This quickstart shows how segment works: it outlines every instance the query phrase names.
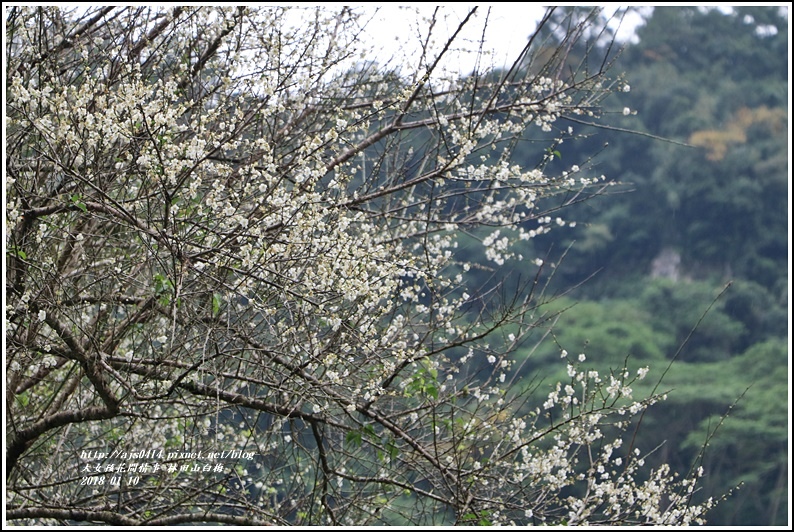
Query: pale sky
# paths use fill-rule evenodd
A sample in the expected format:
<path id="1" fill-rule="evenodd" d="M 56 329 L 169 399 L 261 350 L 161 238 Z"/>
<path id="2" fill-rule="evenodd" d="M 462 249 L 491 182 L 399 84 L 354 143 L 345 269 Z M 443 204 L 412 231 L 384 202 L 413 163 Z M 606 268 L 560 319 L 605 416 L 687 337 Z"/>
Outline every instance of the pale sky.
<path id="1" fill-rule="evenodd" d="M 485 35 L 485 46 L 494 53 L 489 63 L 481 66 L 495 66 L 500 67 L 513 62 L 524 46 L 545 11 L 543 5 L 523 3 L 505 3 L 480 6 L 474 18 L 467 23 L 462 37 L 472 43 L 478 42 L 488 15 L 488 23 Z M 395 55 L 400 45 L 418 42 L 416 10 L 421 16 L 430 17 L 436 7 L 431 4 L 411 4 L 408 9 L 395 4 L 379 5 L 379 10 L 367 27 L 376 44 L 376 48 L 381 48 L 384 59 Z M 445 5 L 439 11 L 447 16 L 437 23 L 439 40 L 445 40 L 458 26 L 473 5 L 453 2 Z M 634 29 L 642 20 L 639 14 L 635 12 L 626 17 L 618 33 L 618 40 L 626 40 L 634 36 Z M 460 73 L 467 74 L 474 69 L 474 56 L 458 59 Z M 605 10 L 610 16 L 620 5 L 606 5 Z M 397 59 L 415 58 L 415 53 L 400 53 Z M 419 26 L 426 30 L 428 22 L 419 20 Z"/>

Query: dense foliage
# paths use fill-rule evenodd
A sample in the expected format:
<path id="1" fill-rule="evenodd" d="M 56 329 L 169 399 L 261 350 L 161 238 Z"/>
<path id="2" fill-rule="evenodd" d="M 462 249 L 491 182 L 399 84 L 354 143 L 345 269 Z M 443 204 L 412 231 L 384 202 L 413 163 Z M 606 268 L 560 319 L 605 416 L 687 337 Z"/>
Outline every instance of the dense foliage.
<path id="1" fill-rule="evenodd" d="M 626 46 L 614 68 L 629 74 L 632 90 L 607 99 L 602 127 L 577 131 L 590 137 L 557 147 L 563 162 L 593 156 L 595 168 L 624 182 L 621 192 L 576 206 L 568 218 L 581 222 L 563 239 L 543 236 L 533 242 L 535 254 L 573 244 L 555 275 L 559 290 L 587 279 L 559 308 L 572 307 L 557 322 L 556 340 L 569 350 L 587 349 L 592 362 L 615 368 L 628 356 L 651 366 L 650 376 L 659 376 L 685 339 L 689 338 L 663 381 L 662 388 L 673 390 L 668 401 L 648 411 L 639 436 L 643 442 L 669 440 L 656 457 L 683 472 L 698 453 L 707 433 L 735 401 L 737 405 L 709 443 L 703 489 L 710 496 L 742 483 L 728 503 L 713 510 L 709 523 L 724 525 L 781 525 L 787 521 L 788 422 L 789 318 L 790 251 L 788 247 L 790 181 L 788 132 L 788 12 L 778 7 L 739 7 L 729 11 L 691 7 L 659 8 L 646 12 L 646 22 L 637 29 L 637 42 Z M 552 358 L 557 345 L 549 341 L 531 356 Z M 690 330 L 728 282 L 729 286 L 690 337 Z M 584 45 L 572 50 L 571 61 L 578 61 L 588 51 Z M 603 126 L 639 131 L 640 136 L 607 129 Z"/>

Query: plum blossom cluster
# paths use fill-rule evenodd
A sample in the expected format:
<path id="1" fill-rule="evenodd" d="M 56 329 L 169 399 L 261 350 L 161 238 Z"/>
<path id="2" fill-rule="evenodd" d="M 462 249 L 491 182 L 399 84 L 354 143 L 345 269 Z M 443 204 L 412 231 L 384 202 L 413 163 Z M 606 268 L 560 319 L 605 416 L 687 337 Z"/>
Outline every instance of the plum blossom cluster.
<path id="1" fill-rule="evenodd" d="M 638 401 L 632 399 L 631 385 L 646 376 L 648 368 L 641 368 L 634 373 L 624 370 L 618 373 L 618 386 L 614 386 L 615 378 L 610 376 L 610 384 L 595 370 L 582 367 L 585 356 L 579 355 L 579 362 L 568 364 L 569 384 L 555 383 L 543 404 L 518 416 L 515 412 L 485 421 L 477 418 L 475 409 L 469 412 L 468 421 L 462 424 L 458 437 L 478 447 L 477 458 L 454 452 L 452 461 L 463 461 L 465 474 L 476 488 L 477 507 L 469 508 L 476 515 L 487 515 L 492 524 L 515 525 L 565 523 L 569 525 L 614 524 L 703 524 L 705 514 L 717 503 L 712 498 L 695 505 L 691 499 L 697 480 L 704 473 L 700 467 L 691 478 L 679 478 L 665 463 L 652 471 L 646 480 L 640 480 L 647 455 L 629 443 L 626 433 L 632 425 L 631 418 L 665 397 L 654 396 Z M 497 401 L 474 390 L 480 409 L 482 399 L 498 406 L 504 405 L 509 390 L 491 387 L 487 390 Z M 556 495 L 564 490 L 578 494 L 561 498 Z"/>
<path id="2" fill-rule="evenodd" d="M 622 442 L 606 433 L 657 400 L 630 401 L 632 377 L 624 372 L 603 378 L 568 364 L 570 382 L 557 385 L 530 411 L 511 352 L 544 321 L 533 314 L 542 302 L 530 288 L 510 300 L 499 299 L 500 287 L 482 285 L 480 272 L 510 260 L 548 267 L 519 253 L 521 242 L 574 223 L 559 213 L 570 200 L 602 192 L 603 178 L 575 165 L 554 174 L 545 143 L 531 169 L 514 162 L 514 149 L 534 132 L 570 137 L 558 124 L 565 115 L 585 113 L 609 92 L 594 78 L 560 79 L 561 63 L 509 73 L 509 79 L 452 76 L 437 65 L 459 45 L 455 34 L 426 47 L 413 72 L 390 72 L 371 62 L 356 37 L 364 18 L 349 7 L 135 7 L 88 9 L 16 7 L 9 14 L 6 223 L 8 305 L 6 321 L 10 429 L 8 452 L 9 518 L 42 523 L 78 516 L 111 524 L 378 524 L 401 516 L 419 524 L 443 514 L 458 523 L 607 522 L 695 523 L 708 508 L 670 497 L 693 480 L 672 481 L 661 468 L 645 483 L 637 481 L 642 458 L 620 454 Z M 120 497 L 118 484 L 81 484 L 79 456 L 86 444 L 96 448 L 237 449 L 256 457 L 231 463 L 229 476 L 186 478 L 159 471 L 137 483 L 134 496 Z M 480 238 L 486 265 L 461 250 L 470 235 Z M 581 484 L 583 494 L 562 498 L 561 491 Z M 430 20 L 423 43 L 433 42 L 435 24 Z M 610 448 L 616 456 L 581 451 Z"/>

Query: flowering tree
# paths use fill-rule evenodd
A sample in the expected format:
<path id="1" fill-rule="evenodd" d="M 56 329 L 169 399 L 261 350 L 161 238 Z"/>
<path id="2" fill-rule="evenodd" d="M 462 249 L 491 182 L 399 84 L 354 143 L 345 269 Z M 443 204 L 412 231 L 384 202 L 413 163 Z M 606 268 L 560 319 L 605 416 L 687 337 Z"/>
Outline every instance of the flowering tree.
<path id="1" fill-rule="evenodd" d="M 556 174 L 546 171 L 558 144 L 576 133 L 559 125 L 566 116 L 597 119 L 601 98 L 626 84 L 606 78 L 606 60 L 571 66 L 566 52 L 585 26 L 573 26 L 555 49 L 539 41 L 549 11 L 511 69 L 463 77 L 446 71 L 445 60 L 460 44 L 459 30 L 474 21 L 473 10 L 445 38 L 435 41 L 436 15 L 426 22 L 413 69 L 390 70 L 366 60 L 358 14 L 347 8 L 306 10 L 296 26 L 287 8 L 105 7 L 69 12 L 61 8 L 15 7 L 7 9 L 6 210 L 7 519 L 20 523 L 81 522 L 158 525 L 188 523 L 272 524 L 601 523 L 685 524 L 699 521 L 712 502 L 696 506 L 691 500 L 697 473 L 679 480 L 665 468 L 643 471 L 643 453 L 631 445 L 630 420 L 659 398 L 631 401 L 631 386 L 647 369 L 600 375 L 560 348 L 571 380 L 553 385 L 532 383 L 509 353 L 553 320 L 542 308 L 548 267 L 540 258 L 520 256 L 522 242 L 565 224 L 557 211 L 602 191 L 605 183 L 585 165 Z M 512 260 L 522 265 L 529 281 L 507 291 L 497 279 L 482 283 L 484 269 Z M 521 167 L 510 157 L 535 130 L 545 139 L 533 168 Z M 486 263 L 472 262 L 463 241 L 482 246 Z"/>

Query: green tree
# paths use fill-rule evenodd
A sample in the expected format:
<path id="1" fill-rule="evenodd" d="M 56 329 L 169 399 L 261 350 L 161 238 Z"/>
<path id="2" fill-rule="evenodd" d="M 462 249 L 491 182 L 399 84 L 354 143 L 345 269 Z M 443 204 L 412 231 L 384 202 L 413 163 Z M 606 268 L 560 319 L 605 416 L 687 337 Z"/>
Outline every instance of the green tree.
<path id="1" fill-rule="evenodd" d="M 768 343 L 788 342 L 789 243 L 788 211 L 790 194 L 788 120 L 788 18 L 784 8 L 768 7 L 724 9 L 691 7 L 655 8 L 637 30 L 638 43 L 628 43 L 615 64 L 616 70 L 630 73 L 631 92 L 618 92 L 604 102 L 602 120 L 593 129 L 576 129 L 577 134 L 590 136 L 561 146 L 563 157 L 581 160 L 594 155 L 594 167 L 608 176 L 618 176 L 625 186 L 610 189 L 617 193 L 572 207 L 565 218 L 579 222 L 570 235 L 533 240 L 535 250 L 571 247 L 555 276 L 557 290 L 589 278 L 575 294 L 577 298 L 589 298 L 606 310 L 623 300 L 647 318 L 647 326 L 666 341 L 657 344 L 671 357 L 716 293 L 730 280 L 733 284 L 706 316 L 661 384 L 672 391 L 671 400 L 650 410 L 640 431 L 641 447 L 660 440 L 702 442 L 705 432 L 700 424 L 714 421 L 756 378 L 733 362 L 746 356 L 761 357 Z M 780 473 L 787 466 L 776 449 L 788 447 L 788 439 L 779 437 L 780 419 L 756 414 L 754 423 L 737 421 L 719 445 L 728 458 L 720 462 L 720 451 L 707 456 L 707 463 L 721 471 L 704 484 L 705 495 L 714 495 L 741 478 L 747 483 L 732 496 L 733 504 L 720 506 L 711 515 L 710 523 L 722 525 L 758 525 L 785 522 L 787 504 Z M 732 412 L 741 417 L 742 407 L 779 414 L 780 400 L 757 390 L 772 389 L 782 398 L 788 378 L 772 371 L 761 387 L 754 385 Z M 697 454 L 693 448 L 672 445 L 662 447 L 656 459 L 684 472 Z M 770 435 L 769 463 L 748 443 L 759 434 Z M 564 315 L 558 320 L 559 338 L 570 334 Z M 613 127 L 640 132 L 631 136 L 603 129 Z M 592 353 L 587 362 L 597 364 L 600 357 Z"/>
<path id="2" fill-rule="evenodd" d="M 628 44 L 616 62 L 616 69 L 631 72 L 632 92 L 615 94 L 607 107 L 615 112 L 605 117 L 606 124 L 672 140 L 680 144 L 666 143 L 640 135 L 611 135 L 606 131 L 565 147 L 575 159 L 597 154 L 597 168 L 608 176 L 619 176 L 631 193 L 587 203 L 579 208 L 586 223 L 580 224 L 578 239 L 591 242 L 589 247 L 571 250 L 564 271 L 568 282 L 589 276 L 599 266 L 616 281 L 608 290 L 620 290 L 626 275 L 650 273 L 652 261 L 667 249 L 673 249 L 681 256 L 681 270 L 698 279 L 714 274 L 729 279 L 741 278 L 758 282 L 774 294 L 784 293 L 787 267 L 786 236 L 788 138 L 785 134 L 788 112 L 787 20 L 776 7 L 759 8 L 755 15 L 738 9 L 726 14 L 716 9 L 682 7 L 656 9 L 637 30 L 638 44 Z M 637 113 L 628 117 L 619 112 L 624 106 Z M 601 150 L 606 140 L 610 149 Z M 575 220 L 577 210 L 568 215 Z"/>

